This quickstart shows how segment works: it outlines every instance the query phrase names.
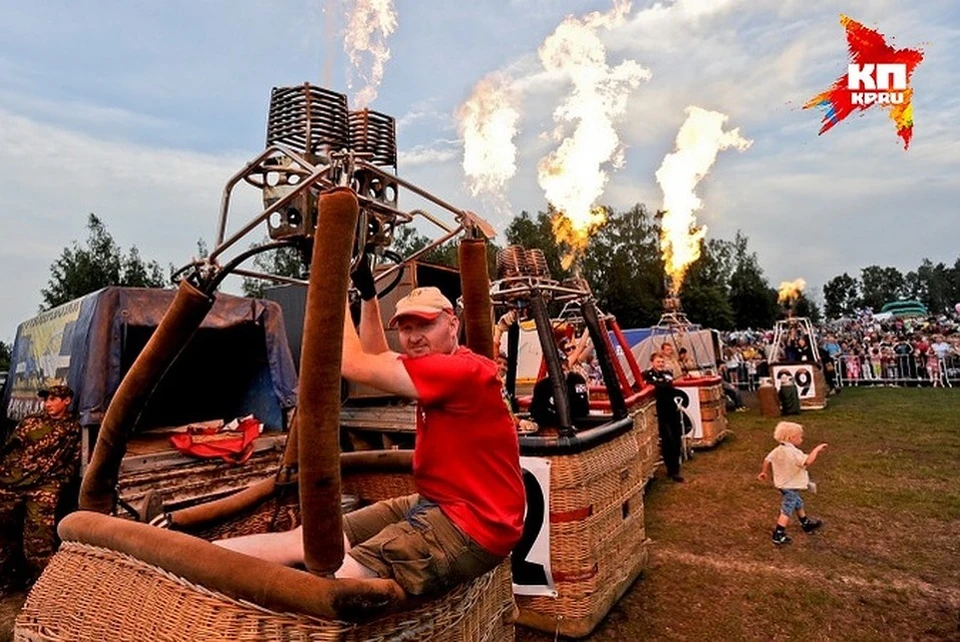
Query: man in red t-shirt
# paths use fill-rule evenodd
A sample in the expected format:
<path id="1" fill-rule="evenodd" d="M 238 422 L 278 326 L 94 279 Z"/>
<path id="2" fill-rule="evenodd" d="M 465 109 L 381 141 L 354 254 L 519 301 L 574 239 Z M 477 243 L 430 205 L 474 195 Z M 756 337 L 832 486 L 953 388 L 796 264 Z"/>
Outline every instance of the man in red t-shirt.
<path id="1" fill-rule="evenodd" d="M 344 516 L 346 557 L 337 577 L 392 577 L 409 593 L 419 595 L 442 591 L 485 573 L 505 559 L 522 536 L 525 499 L 515 427 L 503 397 L 496 363 L 457 344 L 459 322 L 448 299 L 435 287 L 418 288 L 399 301 L 390 324 L 396 326 L 403 355 L 388 350 L 371 276 L 368 284 L 362 275 L 354 277 L 362 297 L 359 335 L 347 314 L 344 330 L 342 373 L 347 379 L 417 400 L 417 431 L 413 465 L 417 494 L 381 502 Z M 287 564 L 301 562 L 304 554 L 298 528 L 285 534 L 260 535 L 219 542 L 228 548 Z"/>

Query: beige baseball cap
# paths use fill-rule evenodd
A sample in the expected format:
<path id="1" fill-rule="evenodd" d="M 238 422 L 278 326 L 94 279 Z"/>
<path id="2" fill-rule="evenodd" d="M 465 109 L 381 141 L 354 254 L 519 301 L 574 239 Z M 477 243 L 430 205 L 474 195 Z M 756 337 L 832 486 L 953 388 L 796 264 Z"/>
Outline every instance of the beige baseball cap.
<path id="1" fill-rule="evenodd" d="M 389 323 L 390 328 L 394 326 L 402 316 L 411 316 L 431 320 L 437 318 L 443 311 L 453 313 L 454 309 L 449 299 L 443 295 L 437 287 L 421 287 L 414 289 L 407 295 L 399 300 L 396 306 L 396 311 Z"/>

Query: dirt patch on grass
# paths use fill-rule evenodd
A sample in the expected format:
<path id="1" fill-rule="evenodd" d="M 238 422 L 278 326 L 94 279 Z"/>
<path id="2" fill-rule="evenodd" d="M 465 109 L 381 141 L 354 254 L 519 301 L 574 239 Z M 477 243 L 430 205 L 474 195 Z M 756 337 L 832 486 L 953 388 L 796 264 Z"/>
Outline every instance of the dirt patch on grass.
<path id="1" fill-rule="evenodd" d="M 13 631 L 15 619 L 22 607 L 27 595 L 24 591 L 0 596 L 0 642 L 10 642 L 13 638 Z"/>
<path id="2" fill-rule="evenodd" d="M 765 575 L 780 578 L 786 577 L 812 584 L 822 583 L 829 584 L 839 584 L 845 587 L 870 591 L 890 589 L 907 594 L 915 594 L 923 598 L 943 603 L 952 608 L 960 609 L 960 589 L 938 586 L 910 576 L 899 576 L 888 573 L 886 578 L 882 580 L 846 575 L 832 574 L 828 576 L 819 571 L 799 566 L 773 565 L 739 559 L 726 559 L 701 555 L 669 548 L 658 550 L 658 557 L 662 560 L 711 568 L 722 574 L 738 574 L 744 576 L 760 576 Z"/>

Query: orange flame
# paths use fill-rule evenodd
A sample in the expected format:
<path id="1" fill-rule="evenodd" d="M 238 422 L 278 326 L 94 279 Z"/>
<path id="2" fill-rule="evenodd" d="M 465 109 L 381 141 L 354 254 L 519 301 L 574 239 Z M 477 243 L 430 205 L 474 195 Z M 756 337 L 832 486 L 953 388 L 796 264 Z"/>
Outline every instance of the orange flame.
<path id="1" fill-rule="evenodd" d="M 517 149 L 513 141 L 518 131 L 517 125 L 520 115 L 517 105 L 517 97 L 511 86 L 510 78 L 504 74 L 493 73 L 480 80 L 475 87 L 470 97 L 457 111 L 459 131 L 464 144 L 463 169 L 467 177 L 469 189 L 474 196 L 486 194 L 498 202 L 506 203 L 501 190 L 507 182 L 517 171 L 516 159 Z"/>
<path id="2" fill-rule="evenodd" d="M 784 281 L 780 283 L 778 290 L 778 303 L 782 304 L 785 303 L 793 304 L 799 298 L 806 285 L 805 279 L 799 278 L 791 282 Z"/>
<path id="3" fill-rule="evenodd" d="M 678 295 L 688 268 L 700 255 L 700 245 L 707 232 L 706 226 L 697 227 L 694 213 L 703 207 L 703 203 L 696 195 L 694 189 L 711 168 L 719 151 L 731 147 L 743 151 L 753 143 L 741 137 L 738 129 L 723 131 L 722 127 L 728 117 L 721 113 L 691 106 L 686 109 L 687 118 L 677 134 L 675 151 L 666 155 L 655 175 L 664 195 L 660 242 L 666 271 L 670 278 L 669 297 Z"/>
<path id="4" fill-rule="evenodd" d="M 551 222 L 552 230 L 559 246 L 567 248 L 561 260 L 561 265 L 564 270 L 569 270 L 573 264 L 579 261 L 587 246 L 590 237 L 607 219 L 606 209 L 602 207 L 595 207 L 590 210 L 589 217 L 584 227 L 578 226 L 562 212 L 555 212 Z"/>
<path id="5" fill-rule="evenodd" d="M 650 71 L 633 60 L 627 60 L 614 67 L 608 66 L 606 49 L 598 33 L 601 28 L 610 29 L 623 24 L 631 4 L 623 0 L 615 0 L 613 9 L 606 13 L 593 12 L 581 18 L 568 16 L 544 42 L 538 52 L 545 71 L 562 74 L 570 79 L 573 89 L 554 112 L 554 120 L 557 124 L 556 137 L 562 140 L 557 148 L 538 163 L 538 181 L 549 202 L 564 220 L 554 220 L 554 230 L 558 239 L 567 242 L 573 251 L 564 262 L 572 262 L 577 251 L 585 246 L 588 236 L 605 218 L 605 211 L 595 205 L 607 183 L 606 163 L 618 168 L 624 163 L 623 150 L 614 124 L 625 115 L 629 92 L 650 77 Z M 572 125 L 572 131 L 564 138 L 564 125 Z"/>
<path id="6" fill-rule="evenodd" d="M 344 42 L 344 48 L 353 66 L 348 79 L 348 88 L 354 89 L 354 76 L 358 76 L 364 84 L 355 95 L 353 108 L 362 108 L 367 106 L 377 97 L 377 90 L 384 76 L 384 68 L 391 55 L 386 39 L 397 29 L 397 15 L 392 0 L 357 0 L 349 15 Z"/>

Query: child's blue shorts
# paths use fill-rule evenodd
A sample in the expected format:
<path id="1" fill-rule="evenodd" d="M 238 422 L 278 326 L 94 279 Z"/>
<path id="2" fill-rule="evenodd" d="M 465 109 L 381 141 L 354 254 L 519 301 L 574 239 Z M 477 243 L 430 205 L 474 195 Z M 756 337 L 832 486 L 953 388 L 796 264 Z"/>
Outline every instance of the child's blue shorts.
<path id="1" fill-rule="evenodd" d="M 804 504 L 799 491 L 795 489 L 781 489 L 782 496 L 781 507 L 781 512 L 790 517 L 795 511 L 803 509 Z"/>

